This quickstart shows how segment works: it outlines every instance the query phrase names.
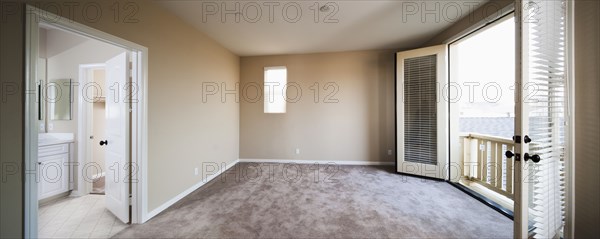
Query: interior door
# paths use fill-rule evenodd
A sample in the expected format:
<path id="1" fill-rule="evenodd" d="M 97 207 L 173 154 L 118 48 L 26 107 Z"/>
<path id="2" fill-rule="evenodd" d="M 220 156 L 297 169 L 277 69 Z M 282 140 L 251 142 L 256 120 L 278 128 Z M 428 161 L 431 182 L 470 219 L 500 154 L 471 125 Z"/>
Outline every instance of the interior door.
<path id="1" fill-rule="evenodd" d="M 397 133 L 397 172 L 422 176 L 441 179 L 446 179 L 447 175 L 448 146 L 447 123 L 447 106 L 441 96 L 441 87 L 447 83 L 447 45 L 440 45 L 430 47 L 407 51 L 397 53 L 396 105 Z"/>
<path id="2" fill-rule="evenodd" d="M 518 99 L 515 120 L 515 165 L 515 205 L 514 220 L 515 238 L 562 238 L 565 213 L 565 172 L 565 163 L 568 159 L 565 147 L 568 133 L 566 129 L 567 119 L 567 70 L 566 19 L 566 7 L 568 6 L 564 0 L 549 1 L 541 0 L 517 1 L 517 37 L 517 66 L 516 77 L 521 95 Z"/>
<path id="3" fill-rule="evenodd" d="M 106 204 L 107 209 L 125 223 L 129 222 L 129 184 L 130 180 L 129 175 L 129 102 L 126 97 L 130 94 L 127 93 L 127 79 L 129 75 L 128 60 L 128 54 L 125 52 L 106 62 L 106 84 L 109 90 L 106 94 L 106 136 L 105 140 L 100 143 L 105 146 L 106 180 L 105 186 Z"/>

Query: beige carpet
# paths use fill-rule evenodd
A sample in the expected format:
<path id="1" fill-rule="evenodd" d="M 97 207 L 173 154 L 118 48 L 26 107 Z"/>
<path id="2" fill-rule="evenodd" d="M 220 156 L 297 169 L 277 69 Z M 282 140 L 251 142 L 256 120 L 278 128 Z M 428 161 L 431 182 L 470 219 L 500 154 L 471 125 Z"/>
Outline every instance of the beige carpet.
<path id="1" fill-rule="evenodd" d="M 242 163 L 227 171 L 224 177 L 212 181 L 144 224 L 132 226 L 114 236 L 122 238 L 142 237 L 169 238 L 320 238 L 508 238 L 512 236 L 512 221 L 453 187 L 447 183 L 400 175 L 393 172 L 393 167 L 356 166 L 320 167 L 317 172 L 315 165 L 254 164 Z"/>

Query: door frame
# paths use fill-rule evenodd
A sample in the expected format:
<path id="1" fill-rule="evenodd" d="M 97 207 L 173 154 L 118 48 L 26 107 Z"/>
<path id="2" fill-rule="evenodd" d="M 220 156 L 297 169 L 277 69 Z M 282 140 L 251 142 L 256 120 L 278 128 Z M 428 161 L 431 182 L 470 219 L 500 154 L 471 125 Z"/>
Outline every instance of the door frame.
<path id="1" fill-rule="evenodd" d="M 26 5 L 25 22 L 25 104 L 24 115 L 25 119 L 24 162 L 24 233 L 24 238 L 36 238 L 38 231 L 38 214 L 37 175 L 38 134 L 36 106 L 36 88 L 39 33 L 40 24 L 48 25 L 89 38 L 101 41 L 131 51 L 134 62 L 133 66 L 132 83 L 137 85 L 138 91 L 138 104 L 132 104 L 131 111 L 131 161 L 138 169 L 138 173 L 132 175 L 137 182 L 132 184 L 132 200 L 131 223 L 142 223 L 148 220 L 148 186 L 147 129 L 148 116 L 147 112 L 148 106 L 147 100 L 148 92 L 148 48 L 138 44 L 84 25 L 71 20 L 40 9 L 30 5 Z"/>
<path id="2" fill-rule="evenodd" d="M 78 104 L 78 128 L 77 132 L 78 145 L 77 143 L 78 155 L 77 162 L 79 165 L 78 172 L 83 172 L 83 166 L 90 162 L 90 160 L 93 156 L 93 144 L 88 139 L 90 135 L 93 135 L 93 107 L 90 107 L 90 102 L 87 102 L 83 97 L 79 97 Z M 106 65 L 98 63 L 100 64 L 83 64 L 79 65 L 79 84 L 82 85 L 89 83 L 89 71 L 97 69 L 103 69 Z M 89 194 L 92 189 L 92 183 L 85 179 L 81 173 L 77 173 L 77 189 L 71 193 L 71 195 L 82 196 Z"/>

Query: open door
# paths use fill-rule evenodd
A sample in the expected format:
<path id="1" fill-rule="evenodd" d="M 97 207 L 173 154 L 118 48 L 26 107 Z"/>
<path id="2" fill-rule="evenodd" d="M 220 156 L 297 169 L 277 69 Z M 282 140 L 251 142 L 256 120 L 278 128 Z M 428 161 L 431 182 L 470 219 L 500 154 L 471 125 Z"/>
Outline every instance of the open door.
<path id="1" fill-rule="evenodd" d="M 439 45 L 430 47 L 397 53 L 396 105 L 397 133 L 397 172 L 441 179 L 446 179 L 447 175 L 448 146 L 447 127 L 447 105 L 443 99 L 441 86 L 446 85 L 447 79 L 446 69 L 447 61 L 447 45 Z"/>
<path id="2" fill-rule="evenodd" d="M 99 143 L 105 147 L 106 179 L 105 185 L 106 205 L 107 209 L 122 221 L 126 223 L 130 221 L 129 215 L 130 197 L 129 188 L 130 178 L 129 167 L 130 169 L 129 144 L 129 102 L 126 97 L 129 96 L 127 89 L 129 72 L 127 51 L 106 62 L 106 84 L 109 90 L 106 94 L 106 138 Z"/>
<path id="3" fill-rule="evenodd" d="M 566 125 L 570 123 L 567 108 L 567 74 L 568 70 L 567 37 L 566 8 L 570 5 L 564 0 L 549 1 L 541 0 L 531 0 L 527 1 L 517 1 L 518 16 L 517 21 L 517 61 L 516 82 L 521 88 L 520 96 L 516 102 L 515 133 L 515 152 L 507 152 L 507 155 L 515 159 L 514 224 L 514 238 L 568 238 L 568 234 L 564 235 L 565 214 L 567 176 L 568 172 L 566 165 L 569 160 L 566 144 L 569 134 Z"/>

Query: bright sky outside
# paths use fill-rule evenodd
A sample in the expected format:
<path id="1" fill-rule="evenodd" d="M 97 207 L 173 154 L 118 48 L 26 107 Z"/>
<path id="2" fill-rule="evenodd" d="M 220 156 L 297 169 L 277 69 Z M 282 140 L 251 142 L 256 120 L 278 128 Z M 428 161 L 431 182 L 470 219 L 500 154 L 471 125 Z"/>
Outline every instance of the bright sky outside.
<path id="1" fill-rule="evenodd" d="M 458 79 L 451 80 L 457 82 L 461 85 L 462 96 L 460 99 L 461 117 L 501 117 L 514 116 L 514 104 L 515 60 L 514 18 L 510 18 L 492 27 L 480 32 L 457 44 L 458 56 L 458 62 L 454 65 L 457 67 Z M 479 84 L 474 87 L 472 104 L 470 101 L 468 84 Z"/>

